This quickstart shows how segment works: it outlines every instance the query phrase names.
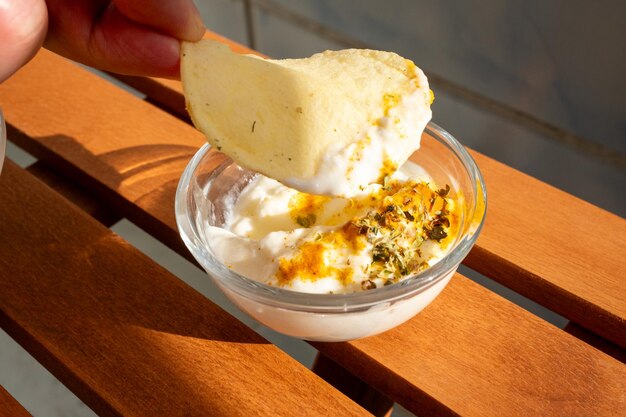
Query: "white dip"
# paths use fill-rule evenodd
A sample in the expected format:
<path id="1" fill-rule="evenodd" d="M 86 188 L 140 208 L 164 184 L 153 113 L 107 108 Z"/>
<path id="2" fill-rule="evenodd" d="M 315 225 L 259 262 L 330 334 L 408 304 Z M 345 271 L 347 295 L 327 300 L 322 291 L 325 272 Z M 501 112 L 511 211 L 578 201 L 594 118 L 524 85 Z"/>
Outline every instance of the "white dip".
<path id="1" fill-rule="evenodd" d="M 238 274 L 270 285 L 307 293 L 347 293 L 367 290 L 393 283 L 427 268 L 445 255 L 455 222 L 454 201 L 438 188 L 418 166 L 408 162 L 382 185 L 375 184 L 368 187 L 352 199 L 315 196 L 298 192 L 260 174 L 245 188 L 229 212 L 223 228 L 209 227 L 208 240 L 215 257 Z"/>
<path id="2" fill-rule="evenodd" d="M 341 196 L 355 196 L 361 194 L 363 184 L 373 184 L 384 175 L 393 173 L 399 166 L 403 165 L 409 156 L 420 147 L 421 136 L 427 124 L 431 120 L 432 112 L 427 103 L 433 99 L 425 99 L 425 95 L 433 94 L 427 89 L 428 81 L 421 71 L 416 71 L 415 76 L 417 80 L 415 90 L 400 97 L 389 95 L 384 98 L 384 115 L 364 128 L 360 136 L 346 146 L 342 141 L 329 145 L 313 177 L 301 179 L 293 177 L 281 180 L 286 184 L 294 188 L 318 195 Z"/>

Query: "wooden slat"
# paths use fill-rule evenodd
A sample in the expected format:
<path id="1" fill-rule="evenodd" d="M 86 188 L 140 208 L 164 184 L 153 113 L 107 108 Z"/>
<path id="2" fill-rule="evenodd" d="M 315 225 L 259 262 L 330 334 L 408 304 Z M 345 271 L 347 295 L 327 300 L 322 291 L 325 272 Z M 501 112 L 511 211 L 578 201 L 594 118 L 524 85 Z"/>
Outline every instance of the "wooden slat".
<path id="1" fill-rule="evenodd" d="M 99 199 L 108 203 L 114 211 L 120 213 L 145 229 L 155 233 L 157 238 L 169 246 L 184 251 L 178 232 L 166 226 L 175 223 L 172 197 L 182 171 L 192 156 L 205 141 L 202 135 L 192 127 L 127 93 L 72 63 L 43 49 L 37 58 L 0 86 L 0 98 L 7 121 L 9 138 L 45 162 L 90 191 Z"/>
<path id="2" fill-rule="evenodd" d="M 372 386 L 412 411 L 426 415 L 446 415 L 452 412 L 465 416 L 594 415 L 618 416 L 626 414 L 626 366 L 534 316 L 475 283 L 457 274 L 438 298 L 416 317 L 405 324 L 382 335 L 344 344 L 313 344 L 322 352 Z"/>
<path id="3" fill-rule="evenodd" d="M 415 319 L 393 331 L 377 337 L 351 343 L 316 344 L 322 352 L 388 396 L 415 412 L 427 411 L 440 414 L 461 413 L 467 415 L 560 415 L 565 410 L 575 415 L 613 415 L 615 411 L 624 412 L 624 392 L 619 382 L 626 377 L 624 365 L 573 337 L 553 327 L 479 286 L 457 275 L 439 299 Z M 163 236 L 176 234 L 172 205 L 175 184 L 184 163 L 158 165 L 161 146 L 166 154 L 182 148 L 187 153 L 204 141 L 194 129 L 85 72 L 44 52 L 19 74 L 0 88 L 0 99 L 11 104 L 5 107 L 7 120 L 13 127 L 11 132 L 20 134 L 20 144 L 54 163 L 58 169 L 75 172 L 76 179 L 104 192 L 105 201 L 109 198 L 139 220 L 145 217 L 156 219 L 148 228 L 152 233 Z M 38 91 L 39 101 L 26 100 L 20 95 L 25 91 Z M 51 109 L 75 116 L 71 124 L 58 117 Z M 137 168 L 127 176 L 129 161 Z"/>
<path id="4" fill-rule="evenodd" d="M 0 417 L 31 417 L 31 414 L 4 389 L 4 387 L 0 386 Z"/>
<path id="5" fill-rule="evenodd" d="M 111 226 L 122 218 L 112 211 L 108 207 L 87 191 L 48 167 L 43 162 L 39 161 L 27 168 L 27 171 L 36 177 L 58 193 L 62 195 L 92 217 L 107 227 Z"/>
<path id="6" fill-rule="evenodd" d="M 0 178 L 0 282 L 0 325 L 100 415 L 162 415 L 293 415 L 294 410 L 307 415 L 367 415 L 365 411 L 308 370 L 212 303 L 14 164 L 8 162 Z"/>
<path id="7" fill-rule="evenodd" d="M 393 410 L 394 402 L 384 395 L 377 391 L 329 358 L 322 354 L 318 353 L 312 368 L 314 372 L 339 389 L 350 398 L 362 406 L 376 417 L 390 417 Z"/>
<path id="8" fill-rule="evenodd" d="M 572 322 L 569 322 L 563 330 L 590 345 L 613 357 L 621 362 L 626 364 L 626 349 L 621 348 L 614 344 L 579 326 Z"/>
<path id="9" fill-rule="evenodd" d="M 626 257 L 618 255 L 626 252 L 626 220 L 605 211 L 472 150 L 473 155 L 484 174 L 488 192 L 489 210 L 485 227 L 475 249 L 465 261 L 467 265 L 590 330 L 626 348 Z M 127 78 L 126 82 L 143 91 L 165 108 L 180 115 L 186 115 L 180 82 L 170 80 Z M 228 43 L 235 52 L 250 53 L 249 49 L 209 32 L 206 36 Z M 151 84 L 147 90 L 145 83 Z"/>
<path id="10" fill-rule="evenodd" d="M 485 227 L 474 249 L 465 261 L 467 265 L 578 324 L 626 348 L 626 257 L 622 256 L 626 251 L 626 220 L 478 153 L 472 153 L 485 177 L 489 206 Z"/>

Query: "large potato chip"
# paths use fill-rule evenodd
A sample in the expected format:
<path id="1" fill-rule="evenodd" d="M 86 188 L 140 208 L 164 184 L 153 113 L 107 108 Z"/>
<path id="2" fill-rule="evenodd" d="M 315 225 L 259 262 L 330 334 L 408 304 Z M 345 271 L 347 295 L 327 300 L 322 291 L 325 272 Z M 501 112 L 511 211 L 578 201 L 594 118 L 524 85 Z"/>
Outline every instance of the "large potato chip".
<path id="1" fill-rule="evenodd" d="M 425 76 L 412 62 L 393 53 L 368 50 L 329 51 L 303 59 L 267 60 L 255 56 L 235 54 L 225 45 L 209 39 L 195 43 L 183 43 L 181 72 L 187 108 L 195 125 L 204 133 L 211 144 L 234 159 L 237 163 L 306 192 L 334 195 L 353 195 L 363 186 L 379 180 L 406 160 L 419 145 L 422 130 L 430 118 L 431 93 Z"/>

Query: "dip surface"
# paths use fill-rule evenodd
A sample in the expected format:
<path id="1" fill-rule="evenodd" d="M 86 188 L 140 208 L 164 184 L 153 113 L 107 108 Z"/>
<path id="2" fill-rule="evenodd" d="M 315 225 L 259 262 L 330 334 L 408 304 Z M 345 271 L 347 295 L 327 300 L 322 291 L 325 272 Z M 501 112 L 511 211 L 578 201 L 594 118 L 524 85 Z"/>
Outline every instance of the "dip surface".
<path id="1" fill-rule="evenodd" d="M 397 282 L 429 267 L 443 257 L 454 238 L 458 221 L 457 208 L 449 186 L 438 187 L 415 163 L 407 162 L 392 176 L 385 177 L 382 184 L 373 184 L 363 189 L 353 198 L 335 198 L 301 193 L 259 174 L 247 186 L 230 208 L 223 228 L 210 226 L 208 231 L 211 248 L 218 259 L 231 269 L 242 275 L 269 285 L 307 293 L 348 293 L 369 290 Z"/>

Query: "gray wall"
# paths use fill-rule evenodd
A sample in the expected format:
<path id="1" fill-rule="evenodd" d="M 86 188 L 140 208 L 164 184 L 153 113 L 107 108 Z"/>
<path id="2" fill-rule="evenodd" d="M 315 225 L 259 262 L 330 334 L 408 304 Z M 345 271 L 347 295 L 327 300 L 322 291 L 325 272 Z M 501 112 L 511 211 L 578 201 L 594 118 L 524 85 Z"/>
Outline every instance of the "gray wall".
<path id="1" fill-rule="evenodd" d="M 347 0 L 197 0 L 209 28 L 246 44 L 252 38 L 255 48 L 275 58 L 306 56 L 322 50 L 350 47 L 367 47 L 394 51 L 413 60 L 428 73 L 437 98 L 433 108 L 435 121 L 471 147 L 622 216 L 626 215 L 626 101 L 626 26 L 621 22 L 626 15 L 626 1 L 547 1 L 497 0 L 471 1 Z M 245 3 L 251 4 L 253 35 L 246 31 Z"/>

